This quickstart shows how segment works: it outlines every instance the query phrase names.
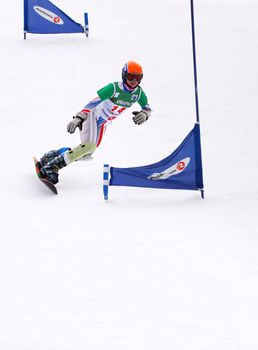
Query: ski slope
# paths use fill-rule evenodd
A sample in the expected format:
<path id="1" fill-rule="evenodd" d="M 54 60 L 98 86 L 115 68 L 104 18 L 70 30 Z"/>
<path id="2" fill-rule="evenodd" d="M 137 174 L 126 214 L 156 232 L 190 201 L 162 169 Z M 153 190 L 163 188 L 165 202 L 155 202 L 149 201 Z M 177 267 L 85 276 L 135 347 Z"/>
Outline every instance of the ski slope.
<path id="1" fill-rule="evenodd" d="M 137 1 L 63 0 L 52 1 L 77 22 L 83 22 L 83 12 L 89 12 L 90 39 L 80 34 L 45 36 L 28 34 L 27 41 L 23 40 L 23 10 L 21 1 L 14 0 L 2 3 L 0 29 L 0 97 L 1 188 L 0 216 L 0 350 L 158 350 L 257 350 L 258 294 L 257 214 L 258 210 L 257 160 L 258 138 L 257 98 L 258 82 L 258 3 L 253 0 L 195 0 L 195 10 L 199 95 L 205 192 L 205 201 L 198 192 L 118 187 L 110 187 L 110 201 L 104 202 L 102 192 L 102 168 L 104 163 L 120 167 L 139 166 L 156 162 L 170 154 L 190 131 L 195 121 L 195 111 L 190 22 L 190 0 Z M 110 82 L 119 80 L 123 63 L 130 59 L 138 60 L 144 67 L 143 87 L 147 94 L 153 111 L 151 119 L 143 126 L 135 126 L 128 111 L 109 127 L 102 143 L 91 161 L 80 161 L 60 171 L 59 196 L 53 196 L 39 183 L 34 173 L 33 156 L 39 157 L 48 150 L 79 144 L 79 133 L 69 135 L 66 131 L 67 123 L 101 87 Z"/>

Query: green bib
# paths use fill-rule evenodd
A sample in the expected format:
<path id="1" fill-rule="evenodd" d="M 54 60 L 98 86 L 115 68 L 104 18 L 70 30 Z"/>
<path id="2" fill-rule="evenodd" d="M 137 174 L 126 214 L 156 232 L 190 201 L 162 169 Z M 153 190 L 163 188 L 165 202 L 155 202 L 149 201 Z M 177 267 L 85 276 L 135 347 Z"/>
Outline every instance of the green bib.
<path id="1" fill-rule="evenodd" d="M 114 105 L 117 105 L 123 107 L 129 108 L 136 102 L 137 102 L 143 107 L 148 103 L 147 98 L 141 87 L 139 86 L 132 92 L 127 92 L 121 89 L 119 85 L 122 83 L 116 82 L 109 84 L 101 89 L 97 92 L 99 96 L 102 101 L 109 99 Z"/>

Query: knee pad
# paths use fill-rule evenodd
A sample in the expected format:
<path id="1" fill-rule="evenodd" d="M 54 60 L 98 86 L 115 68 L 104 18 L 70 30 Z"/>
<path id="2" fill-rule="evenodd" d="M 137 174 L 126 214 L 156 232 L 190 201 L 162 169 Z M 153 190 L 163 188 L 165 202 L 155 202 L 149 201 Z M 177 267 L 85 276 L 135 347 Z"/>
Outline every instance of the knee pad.
<path id="1" fill-rule="evenodd" d="M 85 142 L 87 143 L 82 143 L 78 146 L 73 148 L 74 149 L 69 150 L 62 154 L 67 164 L 69 164 L 73 162 L 78 160 L 86 155 L 91 154 L 96 150 L 96 145 L 95 143 L 91 143 Z"/>

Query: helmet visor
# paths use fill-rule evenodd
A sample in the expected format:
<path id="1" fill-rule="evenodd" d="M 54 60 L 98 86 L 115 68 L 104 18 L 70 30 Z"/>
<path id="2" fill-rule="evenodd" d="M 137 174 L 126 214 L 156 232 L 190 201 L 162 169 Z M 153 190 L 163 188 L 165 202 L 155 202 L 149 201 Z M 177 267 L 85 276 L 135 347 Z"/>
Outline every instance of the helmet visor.
<path id="1" fill-rule="evenodd" d="M 126 77 L 128 81 L 130 81 L 137 80 L 135 81 L 140 82 L 142 80 L 143 76 L 143 74 L 138 74 L 128 73 Z"/>

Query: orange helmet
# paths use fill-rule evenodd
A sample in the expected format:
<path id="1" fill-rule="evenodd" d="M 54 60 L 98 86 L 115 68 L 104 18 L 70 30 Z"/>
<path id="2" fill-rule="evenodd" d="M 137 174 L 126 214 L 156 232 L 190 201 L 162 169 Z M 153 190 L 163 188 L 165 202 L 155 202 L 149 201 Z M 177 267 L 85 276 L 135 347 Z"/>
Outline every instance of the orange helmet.
<path id="1" fill-rule="evenodd" d="M 123 67 L 122 72 L 122 79 L 125 84 L 127 79 L 128 80 L 131 81 L 135 79 L 138 83 L 138 85 L 141 81 L 143 77 L 143 70 L 141 66 L 141 65 L 134 61 L 127 61 Z"/>

